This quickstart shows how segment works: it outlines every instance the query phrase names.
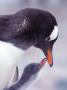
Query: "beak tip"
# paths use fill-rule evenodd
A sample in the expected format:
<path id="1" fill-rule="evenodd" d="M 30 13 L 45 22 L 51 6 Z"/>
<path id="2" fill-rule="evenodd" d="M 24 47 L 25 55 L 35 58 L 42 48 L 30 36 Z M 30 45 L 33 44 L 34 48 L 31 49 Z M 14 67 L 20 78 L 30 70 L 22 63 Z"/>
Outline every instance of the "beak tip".
<path id="1" fill-rule="evenodd" d="M 48 65 L 51 67 L 54 65 L 52 64 Z"/>

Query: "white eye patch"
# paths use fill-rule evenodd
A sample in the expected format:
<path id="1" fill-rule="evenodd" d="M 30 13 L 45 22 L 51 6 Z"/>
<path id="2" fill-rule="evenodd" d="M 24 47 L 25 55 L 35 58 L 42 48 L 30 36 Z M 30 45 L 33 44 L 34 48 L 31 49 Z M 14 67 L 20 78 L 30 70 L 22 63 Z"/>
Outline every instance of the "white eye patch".
<path id="1" fill-rule="evenodd" d="M 56 26 L 54 26 L 54 28 L 52 32 L 49 37 L 50 37 L 50 40 L 49 41 L 55 40 L 57 38 L 58 34 L 58 27 Z"/>

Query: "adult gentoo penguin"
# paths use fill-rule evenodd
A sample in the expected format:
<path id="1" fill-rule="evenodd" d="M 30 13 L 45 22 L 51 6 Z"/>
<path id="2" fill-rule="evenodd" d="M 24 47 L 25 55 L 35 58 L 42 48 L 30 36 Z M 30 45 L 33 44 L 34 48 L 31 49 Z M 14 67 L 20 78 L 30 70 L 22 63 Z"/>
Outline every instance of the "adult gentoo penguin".
<path id="1" fill-rule="evenodd" d="M 54 65 L 53 64 L 52 50 L 54 42 L 57 40 L 58 34 L 58 29 L 56 20 L 53 15 L 46 11 L 41 10 L 37 9 L 29 8 L 25 8 L 27 9 L 24 9 L 20 11 L 19 12 L 12 15 L 5 16 L 1 16 L 0 19 L 0 53 L 1 57 L 0 62 L 0 86 L 1 90 L 2 90 L 2 86 L 4 88 L 6 86 L 7 86 L 12 73 L 14 68 L 18 65 L 17 64 L 20 60 L 20 55 L 22 58 L 22 56 L 24 52 L 25 51 L 32 46 L 33 46 L 42 50 L 44 53 L 50 66 Z M 28 60 L 29 64 L 31 63 Z"/>

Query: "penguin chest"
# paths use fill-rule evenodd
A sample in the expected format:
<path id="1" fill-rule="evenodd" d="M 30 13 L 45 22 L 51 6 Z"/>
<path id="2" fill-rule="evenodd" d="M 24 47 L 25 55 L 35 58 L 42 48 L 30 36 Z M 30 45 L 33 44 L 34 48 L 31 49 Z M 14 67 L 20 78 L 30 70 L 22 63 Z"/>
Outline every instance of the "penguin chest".
<path id="1" fill-rule="evenodd" d="M 14 69 L 17 65 L 17 64 L 22 58 L 24 51 L 20 49 L 9 43 L 4 42 L 0 41 L 0 90 L 1 90 L 6 86 L 7 86 L 12 75 Z"/>

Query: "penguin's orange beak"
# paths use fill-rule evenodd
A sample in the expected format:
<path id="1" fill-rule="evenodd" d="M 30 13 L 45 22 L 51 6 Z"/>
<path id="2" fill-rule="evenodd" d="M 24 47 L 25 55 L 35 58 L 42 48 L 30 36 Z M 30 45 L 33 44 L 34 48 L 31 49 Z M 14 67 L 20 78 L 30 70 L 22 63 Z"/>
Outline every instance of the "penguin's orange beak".
<path id="1" fill-rule="evenodd" d="M 52 50 L 49 48 L 48 48 L 46 57 L 47 57 L 48 64 L 49 64 L 51 68 L 53 65 L 53 61 Z"/>

